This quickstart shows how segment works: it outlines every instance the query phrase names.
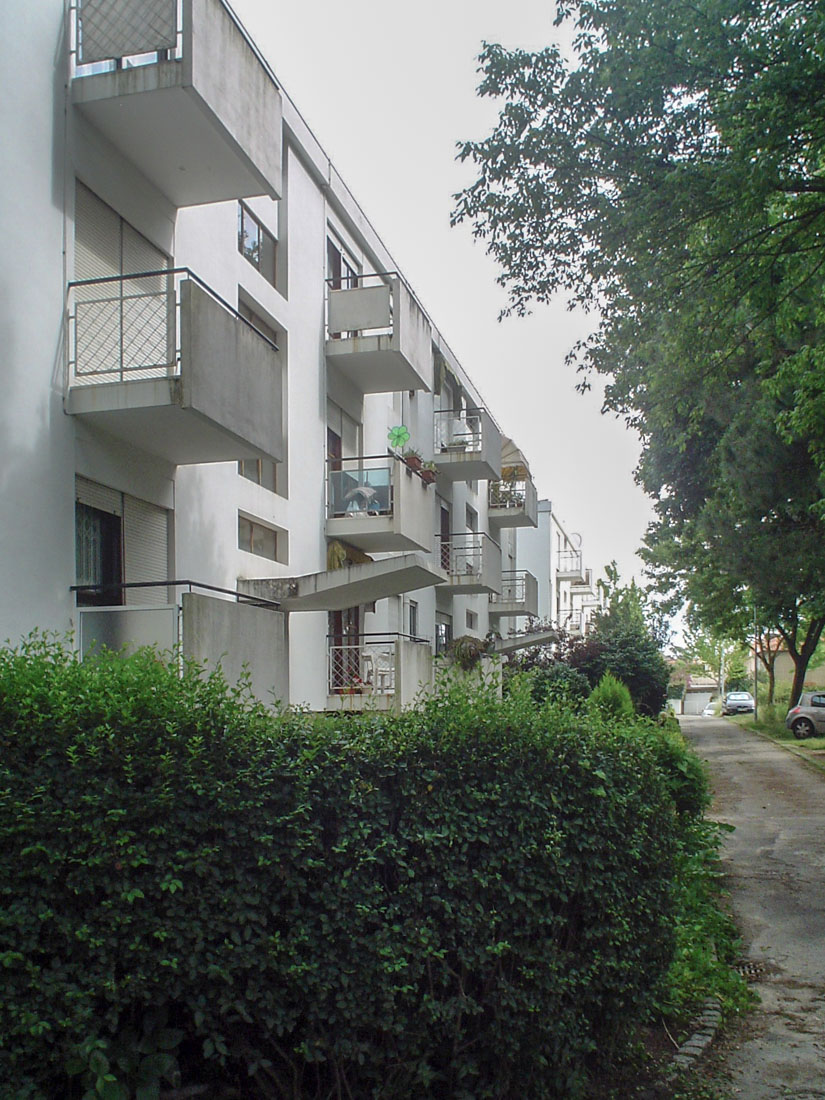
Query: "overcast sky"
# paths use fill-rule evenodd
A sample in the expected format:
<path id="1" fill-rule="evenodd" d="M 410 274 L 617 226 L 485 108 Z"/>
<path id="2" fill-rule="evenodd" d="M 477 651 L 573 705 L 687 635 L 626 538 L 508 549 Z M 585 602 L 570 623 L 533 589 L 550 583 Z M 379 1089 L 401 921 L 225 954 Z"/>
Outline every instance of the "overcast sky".
<path id="1" fill-rule="evenodd" d="M 399 267 L 478 388 L 505 433 L 512 436 L 528 457 L 540 497 L 549 498 L 569 531 L 582 534 L 585 563 L 598 574 L 612 558 L 618 561 L 623 580 L 642 573 L 636 553 L 651 513 L 649 503 L 632 479 L 639 443 L 620 421 L 600 415 L 600 395 L 575 393 L 576 375 L 563 364 L 566 351 L 589 330 L 590 318 L 573 317 L 560 302 L 525 319 L 496 320 L 507 296 L 495 282 L 497 269 L 466 227 L 449 228 L 452 195 L 473 180 L 470 168 L 455 161 L 456 141 L 487 136 L 498 113 L 493 102 L 477 98 L 477 58 L 484 40 L 537 49 L 554 39 L 553 5 L 542 0 L 422 0 L 411 6 L 379 0 L 284 0 L 231 0 L 233 7 L 266 56 L 282 84 L 371 221 Z"/>

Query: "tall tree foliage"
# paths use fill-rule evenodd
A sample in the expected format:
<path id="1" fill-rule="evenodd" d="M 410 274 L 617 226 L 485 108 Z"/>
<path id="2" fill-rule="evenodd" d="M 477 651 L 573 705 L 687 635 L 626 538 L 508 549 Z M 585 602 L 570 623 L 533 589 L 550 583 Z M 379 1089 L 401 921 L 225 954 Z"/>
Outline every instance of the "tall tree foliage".
<path id="1" fill-rule="evenodd" d="M 498 125 L 485 141 L 464 143 L 460 155 L 477 165 L 479 177 L 458 199 L 455 220 L 469 219 L 497 261 L 515 313 L 564 291 L 572 304 L 599 309 L 596 331 L 569 356 L 579 368 L 607 376 L 606 406 L 637 428 L 644 444 L 638 479 L 655 500 L 657 517 L 647 537 L 649 560 L 663 587 L 669 585 L 707 611 L 708 626 L 723 606 L 740 612 L 744 592 L 783 636 L 796 664 L 795 694 L 825 621 L 825 540 L 821 522 L 825 481 L 825 159 L 825 8 L 814 0 L 670 0 L 581 0 L 560 5 L 558 22 L 576 22 L 572 65 L 555 46 L 536 53 L 484 47 L 480 93 L 505 99 Z"/>

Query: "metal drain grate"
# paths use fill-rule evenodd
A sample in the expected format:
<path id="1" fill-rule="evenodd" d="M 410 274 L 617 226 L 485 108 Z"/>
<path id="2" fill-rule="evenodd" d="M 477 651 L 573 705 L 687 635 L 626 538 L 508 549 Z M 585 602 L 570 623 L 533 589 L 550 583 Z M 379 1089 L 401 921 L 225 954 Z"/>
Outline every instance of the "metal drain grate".
<path id="1" fill-rule="evenodd" d="M 748 960 L 744 960 L 735 965 L 734 969 L 749 983 L 756 982 L 760 980 L 764 975 L 766 971 L 766 966 L 763 962 Z"/>

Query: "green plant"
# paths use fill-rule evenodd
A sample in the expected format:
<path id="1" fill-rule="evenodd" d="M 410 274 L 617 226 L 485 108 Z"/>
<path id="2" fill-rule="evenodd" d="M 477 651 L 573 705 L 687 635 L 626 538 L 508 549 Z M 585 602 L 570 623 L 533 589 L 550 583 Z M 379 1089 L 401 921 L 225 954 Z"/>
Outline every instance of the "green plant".
<path id="1" fill-rule="evenodd" d="M 590 704 L 605 718 L 618 719 L 631 718 L 635 713 L 630 693 L 627 687 L 607 671 L 592 691 L 589 697 Z"/>
<path id="2" fill-rule="evenodd" d="M 479 665 L 483 656 L 491 650 L 488 640 L 469 635 L 462 635 L 452 639 L 446 649 L 446 656 L 465 672 L 469 672 Z"/>
<path id="3" fill-rule="evenodd" d="M 182 1087 L 217 1078 L 247 1097 L 365 1096 L 409 1100 L 440 1096 L 576 1097 L 594 1060 L 620 1047 L 630 1019 L 644 1011 L 671 959 L 679 822 L 654 754 L 637 731 L 534 706 L 528 684 L 499 700 L 493 686 L 455 682 L 404 715 L 314 719 L 306 714 L 273 714 L 195 667 L 182 676 L 149 651 L 124 659 L 104 653 L 83 663 L 54 643 L 35 638 L 17 651 L 0 651 L 0 910 L 4 995 L 0 1002 L 0 1093 L 13 1097 L 71 1096 L 79 1078 L 97 1091 L 145 1088 L 181 1075 Z M 146 1030 L 146 1015 L 166 1007 L 172 1028 L 162 1019 Z"/>

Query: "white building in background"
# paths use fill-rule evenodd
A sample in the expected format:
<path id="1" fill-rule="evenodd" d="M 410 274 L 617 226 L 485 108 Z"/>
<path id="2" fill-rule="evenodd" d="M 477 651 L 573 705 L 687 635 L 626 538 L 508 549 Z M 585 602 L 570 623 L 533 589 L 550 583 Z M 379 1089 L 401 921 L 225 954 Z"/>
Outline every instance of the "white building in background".
<path id="1" fill-rule="evenodd" d="M 433 658 L 455 636 L 513 635 L 535 614 L 583 630 L 594 590 L 577 541 L 537 496 L 526 459 L 498 424 L 260 53 L 223 0 L 77 0 L 39 0 L 10 14 L 15 46 L 3 64 L 2 329 L 3 428 L 0 437 L 0 636 L 15 641 L 34 629 L 72 633 L 82 652 L 97 644 L 174 646 L 235 676 L 247 665 L 256 694 L 328 710 L 408 703 L 432 679 Z"/>

